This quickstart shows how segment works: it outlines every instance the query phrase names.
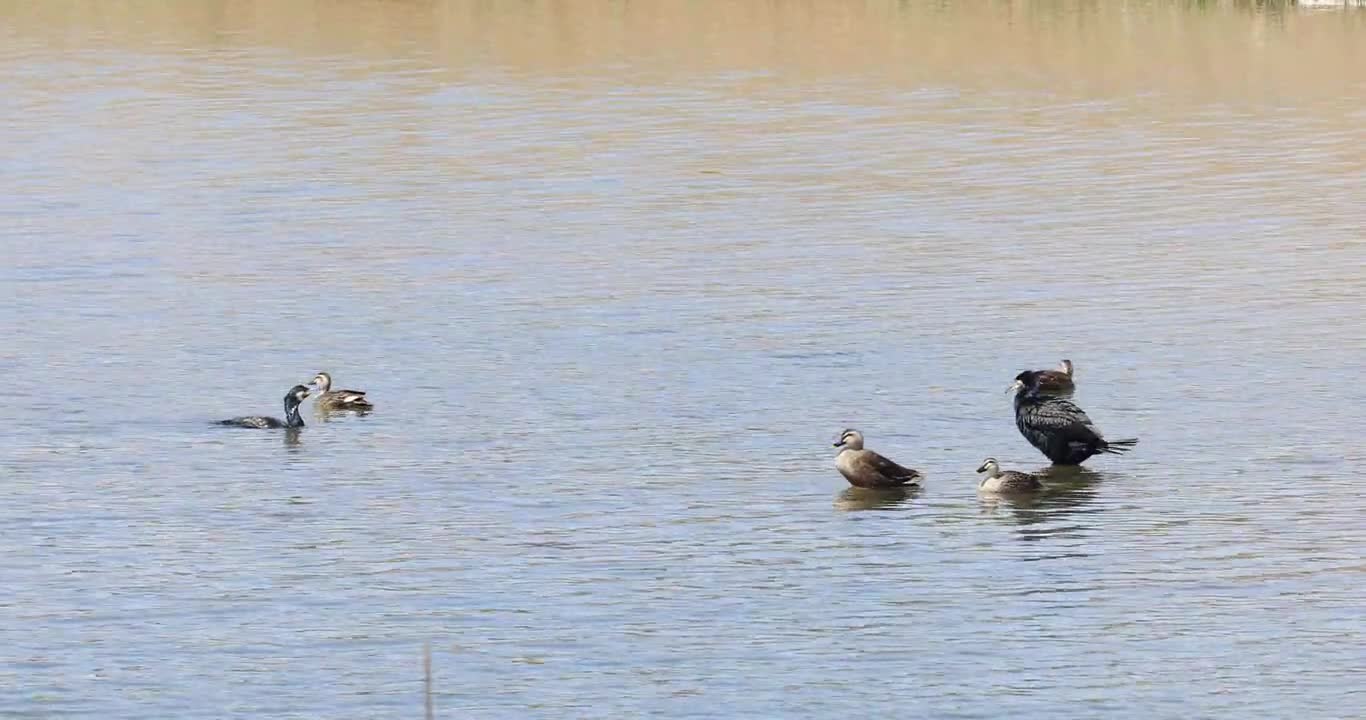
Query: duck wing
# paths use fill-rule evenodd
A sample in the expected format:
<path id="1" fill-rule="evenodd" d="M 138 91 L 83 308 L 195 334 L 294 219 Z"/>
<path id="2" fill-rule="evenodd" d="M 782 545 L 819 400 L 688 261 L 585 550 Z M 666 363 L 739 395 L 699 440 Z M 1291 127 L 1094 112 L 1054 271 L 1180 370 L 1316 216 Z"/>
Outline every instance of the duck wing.
<path id="1" fill-rule="evenodd" d="M 340 409 L 367 410 L 373 408 L 373 404 L 365 397 L 365 391 L 344 390 L 329 390 L 318 397 L 317 402 L 322 409 Z"/>
<path id="2" fill-rule="evenodd" d="M 921 476 L 919 472 L 905 467 L 875 452 L 869 451 L 865 459 L 878 474 L 891 481 L 901 484 L 907 484 L 917 482 Z"/>
<path id="3" fill-rule="evenodd" d="M 1015 471 L 1006 471 L 1002 474 L 1004 481 L 1004 485 L 1009 488 L 1022 489 L 1037 489 L 1042 487 L 1042 482 L 1040 476 L 1030 473 Z"/>

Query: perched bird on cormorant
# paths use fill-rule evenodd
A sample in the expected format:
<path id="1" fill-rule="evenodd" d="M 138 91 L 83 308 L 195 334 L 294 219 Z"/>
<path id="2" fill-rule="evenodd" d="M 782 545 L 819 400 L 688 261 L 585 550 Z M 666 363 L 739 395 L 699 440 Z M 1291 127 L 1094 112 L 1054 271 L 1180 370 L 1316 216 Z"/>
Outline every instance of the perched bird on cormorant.
<path id="1" fill-rule="evenodd" d="M 1056 369 L 1038 371 L 1038 380 L 1039 392 L 1047 394 L 1069 396 L 1075 392 L 1075 380 L 1073 363 L 1068 359 L 1062 359 Z"/>

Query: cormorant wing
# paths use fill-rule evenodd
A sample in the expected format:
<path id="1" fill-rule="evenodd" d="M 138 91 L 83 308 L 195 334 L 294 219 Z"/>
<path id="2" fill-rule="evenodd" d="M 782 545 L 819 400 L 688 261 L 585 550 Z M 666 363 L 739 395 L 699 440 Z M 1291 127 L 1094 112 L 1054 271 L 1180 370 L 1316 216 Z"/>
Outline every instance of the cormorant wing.
<path id="1" fill-rule="evenodd" d="M 1102 434 L 1083 410 L 1069 400 L 1053 399 L 1034 406 L 1029 416 L 1029 424 L 1041 430 L 1064 433 L 1070 441 L 1080 440 L 1087 441 L 1102 439 Z"/>

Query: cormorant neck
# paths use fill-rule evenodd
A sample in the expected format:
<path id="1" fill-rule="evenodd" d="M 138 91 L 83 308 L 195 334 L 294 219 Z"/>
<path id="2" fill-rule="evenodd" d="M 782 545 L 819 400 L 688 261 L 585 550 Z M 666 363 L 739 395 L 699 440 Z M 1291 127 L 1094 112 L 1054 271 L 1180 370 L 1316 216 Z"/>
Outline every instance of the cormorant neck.
<path id="1" fill-rule="evenodd" d="M 303 427 L 304 423 L 299 412 L 300 403 L 291 397 L 287 399 L 284 404 L 285 414 L 285 423 L 286 427 L 294 428 Z"/>

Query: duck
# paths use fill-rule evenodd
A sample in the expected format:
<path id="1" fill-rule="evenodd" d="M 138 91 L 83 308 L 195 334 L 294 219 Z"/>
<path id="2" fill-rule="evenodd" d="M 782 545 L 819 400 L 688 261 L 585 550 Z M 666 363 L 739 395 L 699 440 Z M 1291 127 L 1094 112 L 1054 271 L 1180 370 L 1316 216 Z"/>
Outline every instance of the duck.
<path id="1" fill-rule="evenodd" d="M 1016 471 L 1002 471 L 998 461 L 993 457 L 987 457 L 975 472 L 986 474 L 979 484 L 979 490 L 988 493 L 1020 493 L 1037 491 L 1043 487 L 1040 477 L 1034 474 Z"/>
<path id="2" fill-rule="evenodd" d="M 304 424 L 299 412 L 299 406 L 310 394 L 309 388 L 302 385 L 294 385 L 282 399 L 286 418 L 282 421 L 273 417 L 263 416 L 244 416 L 219 421 L 215 424 L 226 426 L 258 429 L 301 428 Z"/>
<path id="3" fill-rule="evenodd" d="M 1073 363 L 1068 359 L 1062 359 L 1056 369 L 1038 371 L 1039 392 L 1058 395 L 1070 395 L 1075 392 L 1075 380 Z"/>
<path id="4" fill-rule="evenodd" d="M 1130 451 L 1137 443 L 1139 439 L 1107 440 L 1083 410 L 1068 399 L 1055 396 L 1041 389 L 1040 376 L 1043 371 L 1025 371 L 1018 374 L 1009 390 L 1015 391 L 1014 406 L 1016 424 L 1022 436 L 1055 465 L 1078 465 L 1098 454 L 1120 454 Z"/>
<path id="5" fill-rule="evenodd" d="M 349 390 L 331 390 L 332 380 L 330 374 L 323 372 L 318 372 L 311 383 L 319 392 L 314 405 L 319 409 L 325 411 L 337 411 L 344 410 L 367 411 L 373 409 L 373 404 L 365 398 L 365 391 Z"/>
<path id="6" fill-rule="evenodd" d="M 852 486 L 864 488 L 891 488 L 918 485 L 922 475 L 918 471 L 906 468 L 873 451 L 864 449 L 864 437 L 858 430 L 846 429 L 841 434 L 839 441 L 834 443 L 834 447 L 841 448 L 836 458 L 836 468 Z"/>

